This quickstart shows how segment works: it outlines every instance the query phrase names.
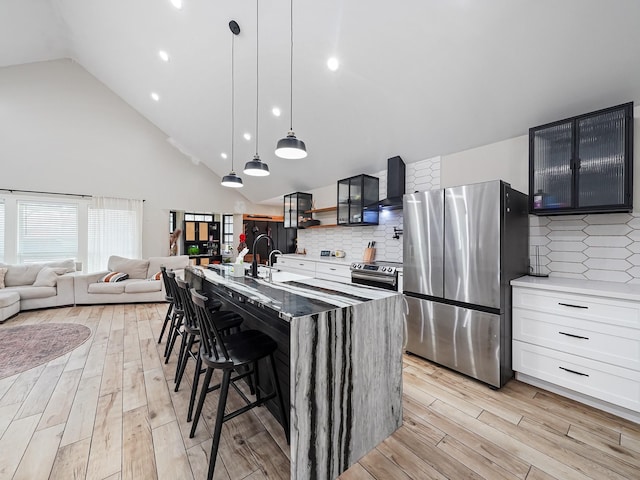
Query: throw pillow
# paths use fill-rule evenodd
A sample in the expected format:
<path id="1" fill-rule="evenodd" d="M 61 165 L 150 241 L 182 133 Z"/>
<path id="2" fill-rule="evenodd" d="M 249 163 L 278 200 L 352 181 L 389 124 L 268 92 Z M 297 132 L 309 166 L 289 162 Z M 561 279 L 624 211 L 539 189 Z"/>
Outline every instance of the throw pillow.
<path id="1" fill-rule="evenodd" d="M 5 282 L 4 284 L 5 275 L 8 269 L 0 267 L 0 289 L 5 288 Z"/>
<path id="2" fill-rule="evenodd" d="M 63 267 L 43 267 L 38 274 L 32 286 L 54 287 L 57 283 L 57 276 L 67 273 L 67 268 Z"/>
<path id="3" fill-rule="evenodd" d="M 161 280 L 162 278 L 162 272 L 158 272 L 147 279 L 150 281 L 155 280 Z"/>
<path id="4" fill-rule="evenodd" d="M 99 282 L 110 283 L 118 282 L 124 280 L 125 280 L 130 276 L 126 273 L 118 272 L 110 272 L 99 280 L 101 281 Z"/>

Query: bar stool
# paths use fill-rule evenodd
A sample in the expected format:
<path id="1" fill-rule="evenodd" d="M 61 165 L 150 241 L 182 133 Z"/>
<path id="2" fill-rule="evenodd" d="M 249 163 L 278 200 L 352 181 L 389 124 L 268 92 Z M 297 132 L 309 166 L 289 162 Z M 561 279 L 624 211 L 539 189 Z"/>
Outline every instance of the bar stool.
<path id="1" fill-rule="evenodd" d="M 166 273 L 166 267 L 162 266 L 160 268 L 164 286 L 165 288 L 165 300 L 169 303 L 168 308 L 166 313 L 161 331 L 158 340 L 158 344 L 160 344 L 165 331 L 168 325 L 173 322 L 173 316 L 174 300 L 171 294 L 171 287 L 169 286 L 168 279 Z"/>
<path id="2" fill-rule="evenodd" d="M 191 421 L 200 375 L 205 372 L 202 368 L 202 361 L 199 352 L 199 346 L 201 339 L 194 308 L 189 291 L 189 283 L 179 279 L 175 279 L 178 294 L 180 298 L 184 313 L 184 331 L 181 344 L 176 371 L 174 392 L 178 392 L 188 359 L 193 358 L 196 363 L 187 417 L 187 421 Z M 210 300 L 206 305 L 220 332 L 224 335 L 230 334 L 233 329 L 238 330 L 244 319 L 238 314 L 231 311 L 221 311 L 221 302 L 217 301 L 213 302 Z M 193 349 L 195 344 L 198 348 L 194 353 Z"/>
<path id="3" fill-rule="evenodd" d="M 207 367 L 204 381 L 189 438 L 193 438 L 207 393 L 220 388 L 220 392 L 212 443 L 207 480 L 211 480 L 213 477 L 223 423 L 273 398 L 277 398 L 277 403 L 287 441 L 289 443 L 289 428 L 274 359 L 274 354 L 277 349 L 277 344 L 270 336 L 256 330 L 248 330 L 223 336 L 219 332 L 206 305 L 207 298 L 191 288 L 191 295 L 200 329 L 202 341 L 201 352 L 202 361 Z M 273 392 L 263 396 L 259 383 L 258 361 L 268 358 Z M 235 382 L 250 375 L 254 375 L 256 395 L 256 400 L 252 403 L 235 384 Z M 225 415 L 225 410 L 228 392 L 230 384 L 246 402 L 245 406 Z M 222 383 L 211 387 L 209 385 L 214 369 L 221 369 L 223 373 Z M 232 378 L 233 371 L 249 367 L 247 371 L 243 371 Z"/>

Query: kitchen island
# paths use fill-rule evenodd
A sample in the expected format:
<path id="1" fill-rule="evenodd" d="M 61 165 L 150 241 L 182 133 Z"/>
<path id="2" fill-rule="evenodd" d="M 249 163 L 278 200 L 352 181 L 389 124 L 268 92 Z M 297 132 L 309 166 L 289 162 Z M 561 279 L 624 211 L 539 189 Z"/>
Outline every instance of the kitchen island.
<path id="1" fill-rule="evenodd" d="M 404 322 L 402 296 L 395 292 L 307 277 L 285 272 L 274 272 L 273 282 L 249 277 L 231 277 L 224 266 L 215 266 L 212 270 L 189 266 L 185 276 L 192 286 L 222 300 L 226 308 L 237 310 L 245 319 L 243 326 L 262 330 L 279 343 L 276 362 L 285 401 L 290 404 L 291 479 L 334 479 L 397 429 L 402 424 L 402 349 Z M 271 412 L 278 418 L 275 404 L 266 404 Z"/>

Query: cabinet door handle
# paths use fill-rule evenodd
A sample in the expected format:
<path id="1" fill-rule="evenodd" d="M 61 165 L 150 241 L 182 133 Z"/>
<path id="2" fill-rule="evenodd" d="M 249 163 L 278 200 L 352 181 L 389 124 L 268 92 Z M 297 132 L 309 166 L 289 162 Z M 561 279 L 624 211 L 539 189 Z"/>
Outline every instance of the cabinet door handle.
<path id="1" fill-rule="evenodd" d="M 558 302 L 559 305 L 564 306 L 570 307 L 572 308 L 587 309 L 590 307 L 586 306 L 585 306 L 570 304 Z"/>
<path id="2" fill-rule="evenodd" d="M 573 370 L 560 366 L 559 367 L 559 368 L 565 371 L 582 376 L 590 377 L 588 376 L 590 375 L 583 373 Z"/>
<path id="3" fill-rule="evenodd" d="M 330 266 L 330 270 L 332 271 L 335 271 L 337 269 L 335 268 L 331 268 Z"/>
<path id="4" fill-rule="evenodd" d="M 584 339 L 589 340 L 589 337 L 581 336 L 560 331 L 557 333 L 574 338 L 580 339 Z"/>

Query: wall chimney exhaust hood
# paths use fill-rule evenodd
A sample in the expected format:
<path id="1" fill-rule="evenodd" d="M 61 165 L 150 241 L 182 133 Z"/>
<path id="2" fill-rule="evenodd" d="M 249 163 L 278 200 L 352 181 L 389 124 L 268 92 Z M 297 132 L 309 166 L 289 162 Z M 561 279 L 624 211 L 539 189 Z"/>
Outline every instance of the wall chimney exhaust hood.
<path id="1" fill-rule="evenodd" d="M 387 198 L 379 201 L 378 207 L 382 209 L 403 209 L 403 196 L 405 193 L 405 164 L 399 155 L 388 159 L 387 180 Z"/>

